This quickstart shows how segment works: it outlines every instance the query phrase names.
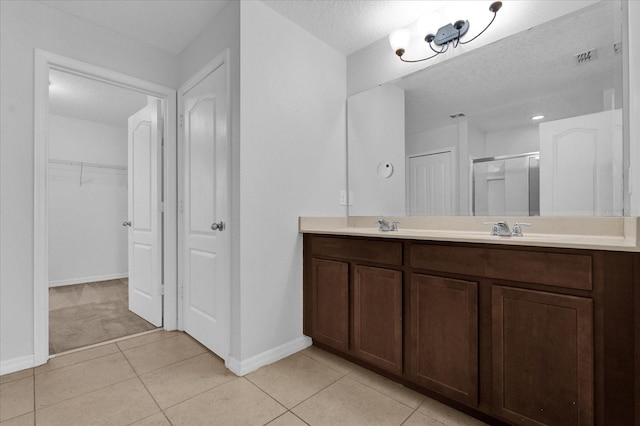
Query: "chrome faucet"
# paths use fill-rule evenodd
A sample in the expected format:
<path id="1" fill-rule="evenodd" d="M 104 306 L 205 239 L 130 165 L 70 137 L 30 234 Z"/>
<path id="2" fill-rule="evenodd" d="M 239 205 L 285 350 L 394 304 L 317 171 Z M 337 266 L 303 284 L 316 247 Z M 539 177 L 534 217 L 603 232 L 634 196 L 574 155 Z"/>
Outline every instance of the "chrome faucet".
<path id="1" fill-rule="evenodd" d="M 492 225 L 492 229 L 490 235 L 493 236 L 512 236 L 512 233 L 506 221 L 497 221 L 495 222 L 485 222 L 485 224 L 487 224 Z"/>
<path id="2" fill-rule="evenodd" d="M 387 232 L 388 231 L 398 231 L 398 227 L 397 226 L 399 222 L 395 221 L 394 220 L 391 224 L 386 220 L 382 217 L 380 217 L 380 218 L 377 222 L 379 225 L 379 231 Z"/>
<path id="3" fill-rule="evenodd" d="M 514 237 L 523 237 L 522 228 L 520 227 L 525 226 L 530 226 L 533 224 L 529 223 L 515 223 L 513 229 L 513 231 L 511 235 Z"/>

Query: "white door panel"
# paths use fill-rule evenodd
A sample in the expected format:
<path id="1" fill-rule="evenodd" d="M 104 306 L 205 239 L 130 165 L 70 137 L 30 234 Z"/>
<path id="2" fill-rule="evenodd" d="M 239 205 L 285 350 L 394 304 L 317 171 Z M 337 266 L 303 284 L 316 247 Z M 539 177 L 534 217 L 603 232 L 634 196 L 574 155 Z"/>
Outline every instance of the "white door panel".
<path id="1" fill-rule="evenodd" d="M 128 168 L 129 254 L 129 309 L 156 326 L 162 326 L 161 261 L 161 223 L 159 210 L 161 169 L 159 163 L 161 136 L 158 126 L 161 112 L 160 101 L 150 104 L 129 118 L 128 129 Z"/>
<path id="2" fill-rule="evenodd" d="M 414 216 L 448 216 L 452 214 L 452 178 L 451 151 L 441 153 L 409 157 L 409 215 Z"/>
<path id="3" fill-rule="evenodd" d="M 182 193 L 182 218 L 181 273 L 183 280 L 183 303 L 182 307 L 183 329 L 222 358 L 227 360 L 229 349 L 230 270 L 229 255 L 229 229 L 212 230 L 213 223 L 228 222 L 229 198 L 227 168 L 227 65 L 223 63 L 181 90 L 181 114 L 183 118 L 182 141 L 183 184 Z"/>
<path id="4" fill-rule="evenodd" d="M 544 123 L 540 124 L 540 206 L 542 215 L 597 216 L 608 216 L 621 211 L 622 207 L 621 178 L 621 153 L 622 142 L 621 133 L 617 130 L 621 121 L 621 110 L 614 110 Z"/>

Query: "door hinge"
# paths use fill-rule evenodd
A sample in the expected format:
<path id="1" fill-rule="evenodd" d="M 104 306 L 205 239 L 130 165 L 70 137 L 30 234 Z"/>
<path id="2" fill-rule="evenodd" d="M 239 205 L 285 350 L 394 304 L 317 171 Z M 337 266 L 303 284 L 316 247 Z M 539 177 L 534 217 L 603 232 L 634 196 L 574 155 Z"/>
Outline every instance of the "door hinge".
<path id="1" fill-rule="evenodd" d="M 180 114 L 182 115 L 179 115 L 179 127 L 184 127 L 184 115 Z"/>
<path id="2" fill-rule="evenodd" d="M 160 212 L 164 212 L 164 202 L 159 202 L 159 207 L 158 205 L 159 211 Z"/>
<path id="3" fill-rule="evenodd" d="M 180 286 L 179 291 L 179 297 L 182 299 L 184 296 L 184 287 L 182 286 Z"/>
<path id="4" fill-rule="evenodd" d="M 163 284 L 162 283 L 159 287 L 159 293 L 160 295 L 164 295 L 165 285 Z"/>

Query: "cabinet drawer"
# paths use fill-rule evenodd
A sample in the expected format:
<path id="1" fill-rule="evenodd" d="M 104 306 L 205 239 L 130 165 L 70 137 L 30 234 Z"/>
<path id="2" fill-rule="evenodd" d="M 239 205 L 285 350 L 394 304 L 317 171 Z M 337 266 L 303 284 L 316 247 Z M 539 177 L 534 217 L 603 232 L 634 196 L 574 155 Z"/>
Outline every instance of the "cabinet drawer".
<path id="1" fill-rule="evenodd" d="M 459 247 L 442 245 L 422 244 L 412 244 L 410 252 L 410 264 L 414 268 L 436 271 L 481 276 L 485 276 L 485 272 L 488 255 L 486 249 L 479 248 Z"/>
<path id="2" fill-rule="evenodd" d="M 592 290 L 592 258 L 588 255 L 556 253 L 549 253 L 526 251 L 498 250 L 490 250 L 487 265 L 488 277 L 492 278 L 526 282 L 568 288 L 588 290 Z"/>
<path id="3" fill-rule="evenodd" d="M 592 259 L 591 255 L 540 252 L 540 251 L 494 249 L 425 244 L 413 244 L 411 248 L 410 263 L 413 268 L 499 279 L 583 290 L 592 290 Z"/>
<path id="4" fill-rule="evenodd" d="M 324 256 L 345 259 L 360 261 L 373 262 L 394 265 L 402 265 L 402 242 L 396 241 L 391 241 L 361 240 L 330 237 L 313 237 L 311 247 L 312 252 L 314 256 Z"/>

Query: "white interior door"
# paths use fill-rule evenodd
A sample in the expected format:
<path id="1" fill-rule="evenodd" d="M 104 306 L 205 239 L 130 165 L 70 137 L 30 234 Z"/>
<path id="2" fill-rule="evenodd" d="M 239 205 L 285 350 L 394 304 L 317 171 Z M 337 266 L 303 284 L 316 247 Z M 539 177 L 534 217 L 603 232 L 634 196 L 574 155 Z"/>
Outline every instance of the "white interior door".
<path id="1" fill-rule="evenodd" d="M 452 156 L 450 151 L 419 156 L 409 157 L 409 215 L 414 216 L 450 216 L 452 212 L 453 191 L 452 166 Z"/>
<path id="2" fill-rule="evenodd" d="M 544 123 L 540 124 L 540 205 L 541 215 L 592 216 L 609 216 L 622 211 L 622 186 L 621 159 L 622 142 L 621 133 L 618 129 L 621 122 L 621 110 L 613 110 Z"/>
<path id="3" fill-rule="evenodd" d="M 128 245 L 129 267 L 129 309 L 133 312 L 156 326 L 162 326 L 162 284 L 160 199 L 160 185 L 161 173 L 160 162 L 162 129 L 158 129 L 161 122 L 160 100 L 150 104 L 129 118 L 128 127 L 128 218 L 124 225 L 129 225 Z"/>
<path id="4" fill-rule="evenodd" d="M 184 330 L 223 359 L 227 360 L 229 349 L 230 270 L 229 252 L 230 242 L 227 224 L 229 213 L 229 198 L 227 118 L 228 113 L 227 88 L 227 63 L 219 63 L 195 77 L 181 89 L 182 153 L 183 168 L 181 265 L 183 292 L 182 318 Z"/>

